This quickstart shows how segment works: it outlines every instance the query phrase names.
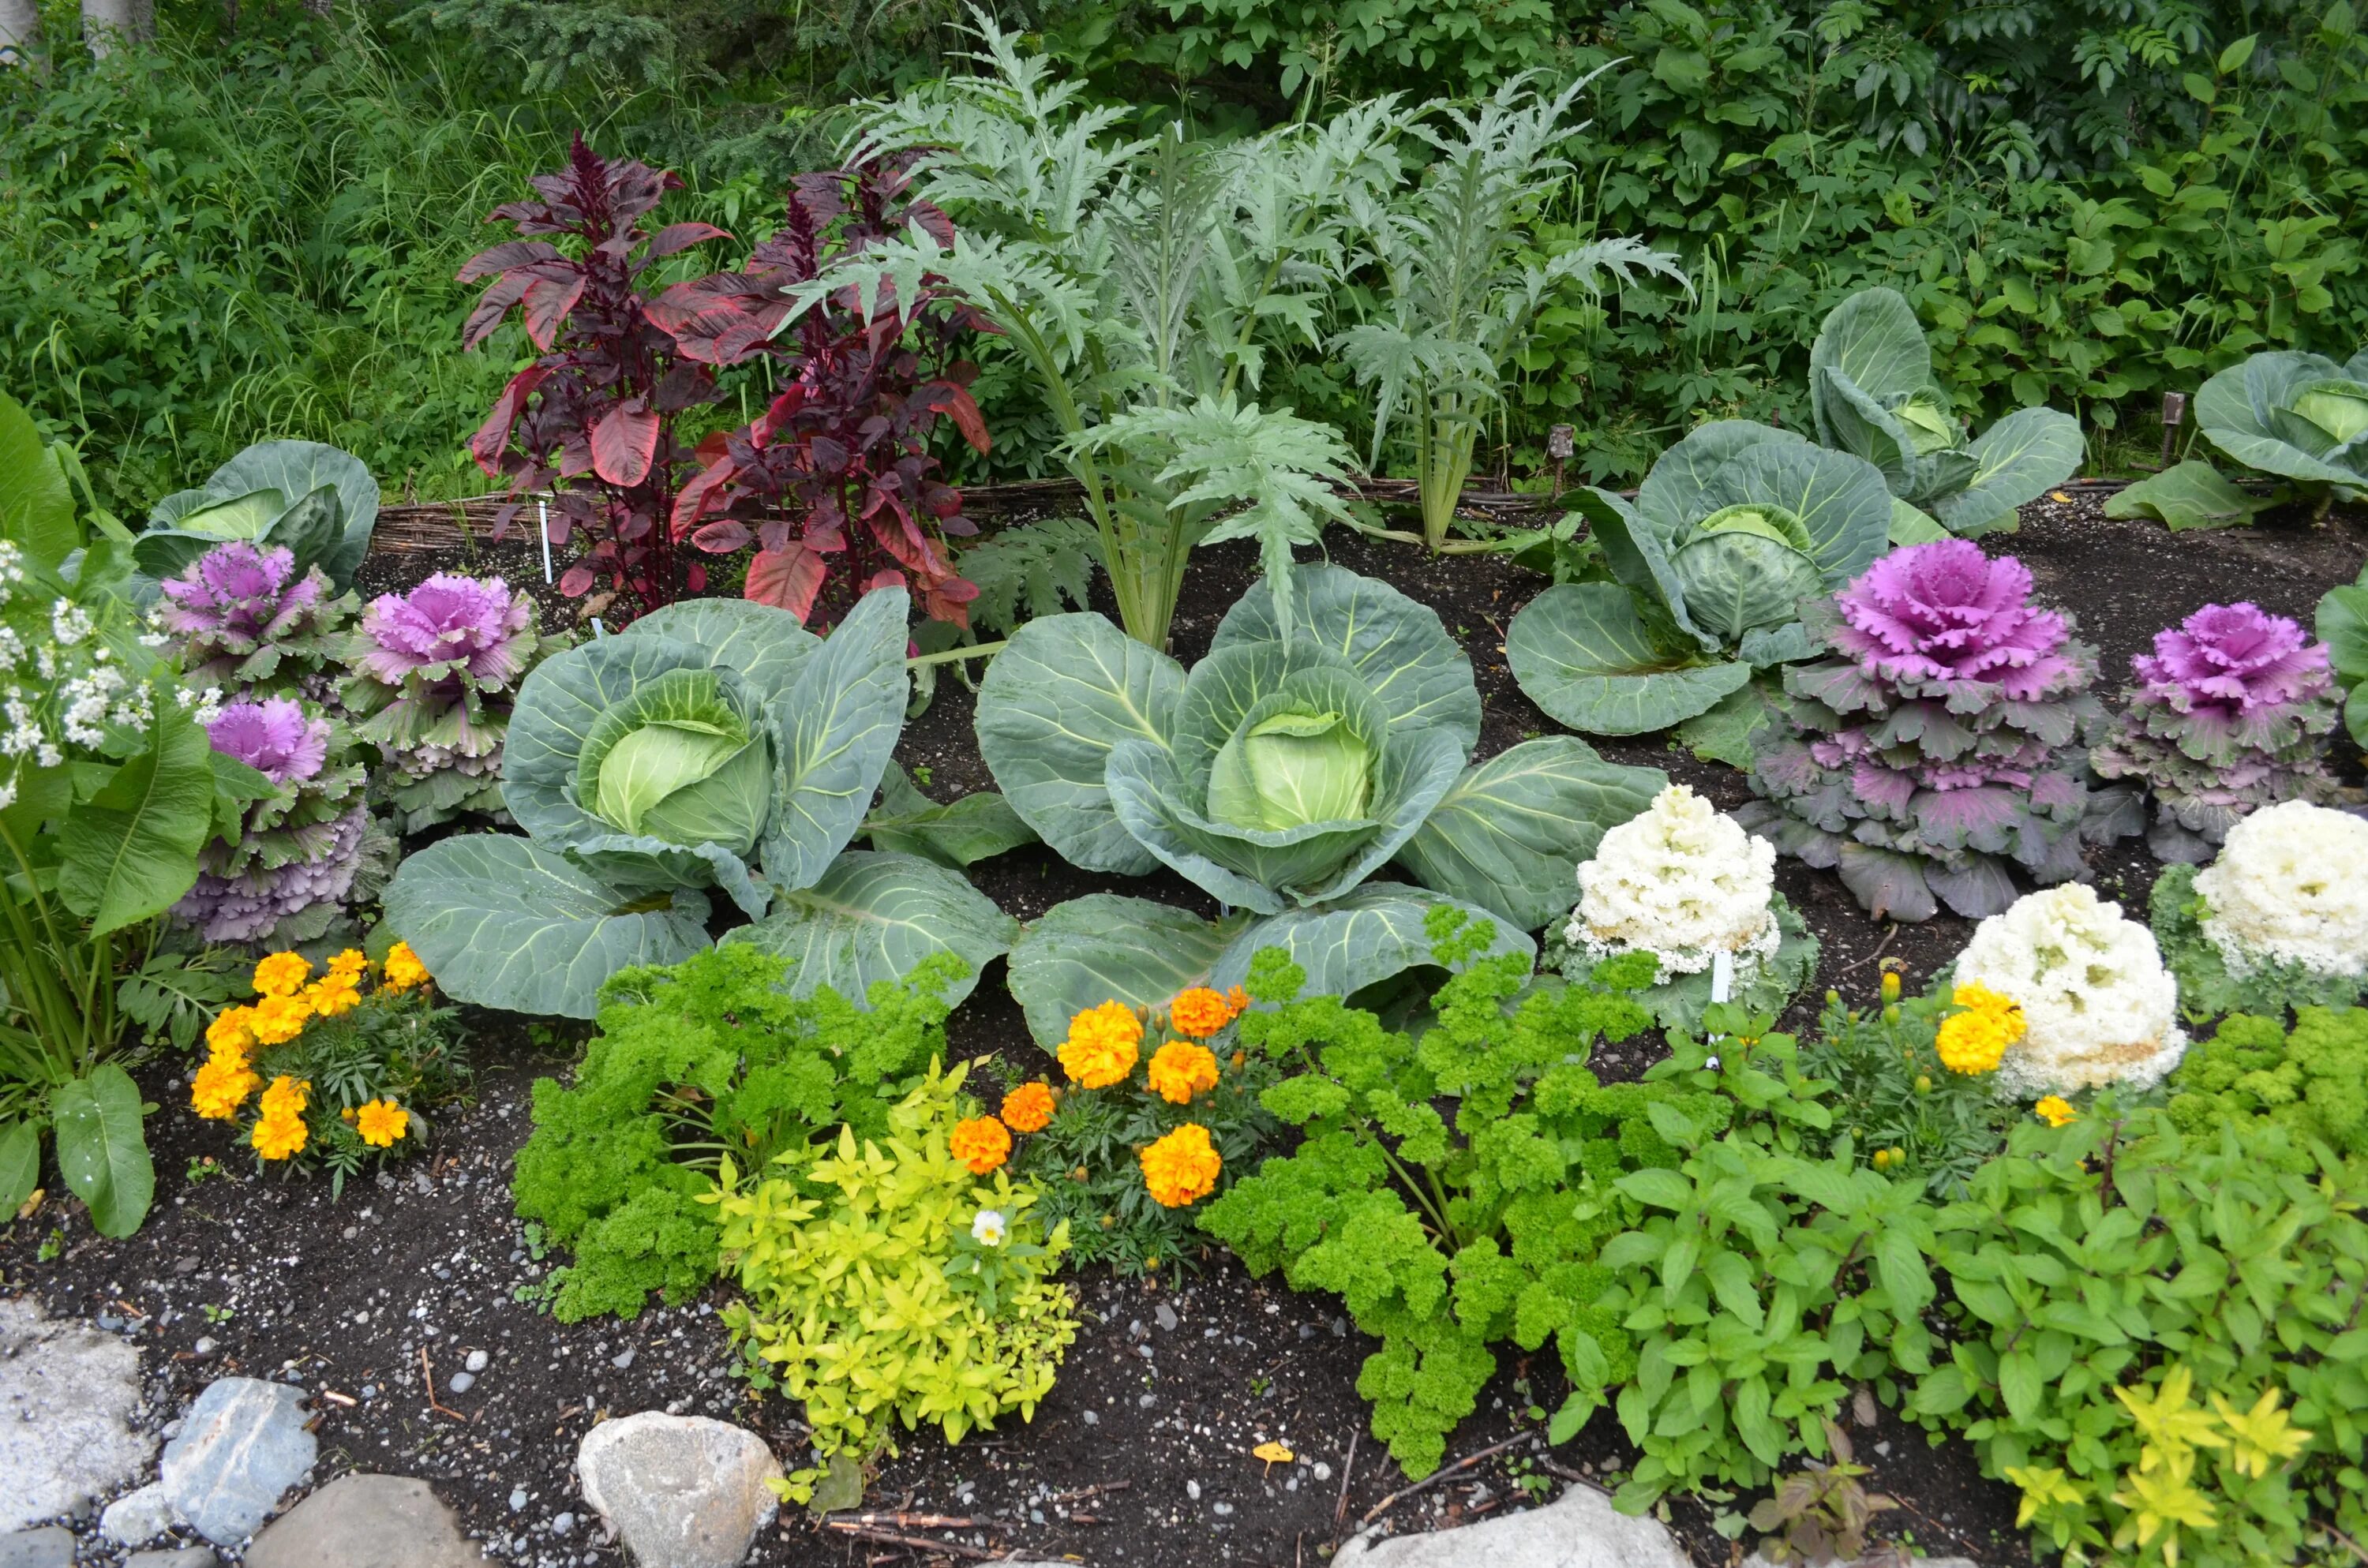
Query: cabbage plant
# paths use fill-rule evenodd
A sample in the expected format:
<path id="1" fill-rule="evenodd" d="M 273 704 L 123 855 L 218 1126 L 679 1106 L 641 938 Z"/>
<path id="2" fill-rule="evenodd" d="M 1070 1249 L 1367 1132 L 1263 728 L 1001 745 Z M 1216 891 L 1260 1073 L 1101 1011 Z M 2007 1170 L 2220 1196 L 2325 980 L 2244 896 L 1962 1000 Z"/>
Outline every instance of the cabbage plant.
<path id="1" fill-rule="evenodd" d="M 176 576 L 205 551 L 232 540 L 291 550 L 299 576 L 317 563 L 338 596 L 348 590 L 368 547 L 380 507 L 380 487 L 359 460 L 337 448 L 310 441 L 281 440 L 253 444 L 216 470 L 204 485 L 167 495 L 153 508 L 146 530 L 134 540 L 132 557 L 142 572 L 156 580 Z"/>
<path id="2" fill-rule="evenodd" d="M 1004 950 L 1015 926 L 955 872 L 908 854 L 848 851 L 902 730 L 907 594 L 899 587 L 868 593 L 825 642 L 787 612 L 745 600 L 689 599 L 638 619 L 626 631 L 546 658 L 521 684 L 505 741 L 503 802 L 527 836 L 488 833 L 441 839 L 404 862 L 385 896 L 387 921 L 455 998 L 525 1012 L 590 1017 L 601 982 L 627 965 L 673 963 L 707 946 L 712 888 L 756 922 L 727 935 L 798 959 L 793 985 L 801 994 L 825 984 L 857 998 L 936 951 L 953 950 L 975 969 Z"/>
<path id="3" fill-rule="evenodd" d="M 2015 525 L 2018 508 L 2074 474 L 2084 450 L 2078 421 L 2064 413 L 2041 407 L 2017 410 L 1972 440 L 1933 373 L 1930 347 L 1909 301 L 1891 288 L 1871 288 L 1854 294 L 1828 313 L 1812 347 L 1810 401 L 1819 443 L 1863 457 L 1881 470 L 1893 495 L 1905 504 L 1897 512 L 1898 543 L 1923 542 L 1941 536 L 1930 518 L 1953 533 L 1969 536 Z"/>
<path id="4" fill-rule="evenodd" d="M 1611 765 L 1574 736 L 1529 741 L 1470 767 L 1482 710 L 1470 663 L 1432 612 L 1386 585 L 1322 564 L 1294 574 L 1295 621 L 1286 642 L 1270 586 L 1259 582 L 1224 618 L 1206 658 L 1190 671 L 1092 612 L 1039 618 L 1017 631 L 981 683 L 976 721 L 981 753 L 1014 810 L 1047 844 L 1085 869 L 1138 875 L 1168 867 L 1227 910 L 1216 923 L 1148 900 L 1098 893 L 1054 908 L 1019 939 L 1010 955 L 1010 983 L 1040 1042 L 1057 1043 L 1076 1009 L 1114 998 L 1136 1006 L 1162 1003 L 1190 983 L 1235 984 L 1261 947 L 1288 949 L 1317 994 L 1349 994 L 1428 960 L 1425 916 L 1447 903 L 1495 921 L 1499 950 L 1535 950 L 1525 934 L 1565 914 L 1577 869 L 1608 828 L 1640 811 L 1667 781 L 1657 770 Z M 1370 881 L 1393 862 L 1407 882 Z"/>
<path id="5" fill-rule="evenodd" d="M 2195 400 L 2195 419 L 2203 435 L 2229 457 L 2250 468 L 2288 479 L 2324 503 L 2368 494 L 2368 347 L 2342 364 L 2315 354 L 2285 350 L 2257 354 L 2207 380 Z"/>
<path id="6" fill-rule="evenodd" d="M 1755 672 L 1819 652 L 1800 623 L 1800 603 L 1822 597 L 1864 569 L 1884 547 L 1893 514 L 1884 477 L 1872 464 L 1773 426 L 1727 420 L 1700 426 L 1656 460 L 1632 504 L 1600 489 L 1575 493 L 1617 581 L 1566 584 L 1546 589 L 1517 614 L 1507 632 L 1508 661 L 1522 690 L 1550 716 L 1574 729 L 1602 734 L 1633 734 L 1687 723 L 1685 739 L 1706 754 L 1748 761 L 1742 744 L 1766 708 L 1751 686 Z"/>

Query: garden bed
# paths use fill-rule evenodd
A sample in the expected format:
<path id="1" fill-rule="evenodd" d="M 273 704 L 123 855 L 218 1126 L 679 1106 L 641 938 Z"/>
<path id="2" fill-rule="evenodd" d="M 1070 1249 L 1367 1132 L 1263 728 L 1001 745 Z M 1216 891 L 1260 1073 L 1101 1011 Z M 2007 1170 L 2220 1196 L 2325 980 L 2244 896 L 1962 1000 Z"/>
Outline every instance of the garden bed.
<path id="1" fill-rule="evenodd" d="M 475 1016 L 476 1097 L 429 1129 L 430 1153 L 332 1200 L 326 1179 L 252 1178 L 219 1131 L 188 1114 L 185 1062 L 154 1062 L 141 1085 L 165 1108 L 152 1122 L 160 1198 L 147 1226 L 127 1242 L 97 1239 L 74 1206 L 54 1200 L 0 1233 L 0 1275 L 54 1312 L 122 1327 L 141 1344 L 159 1423 L 213 1377 L 294 1377 L 316 1396 L 323 1478 L 353 1468 L 428 1477 L 501 1561 L 522 1564 L 622 1561 L 622 1548 L 598 1546 L 570 1472 L 577 1442 L 599 1416 L 655 1408 L 723 1416 L 759 1431 L 789 1460 L 801 1449 L 791 1406 L 736 1383 L 716 1302 L 567 1325 L 514 1298 L 548 1272 L 510 1210 L 509 1164 L 528 1131 L 528 1085 L 566 1066 L 575 1037 Z M 1292 1294 L 1212 1249 L 1192 1274 L 1152 1288 L 1089 1272 L 1077 1281 L 1087 1316 L 1054 1390 L 1034 1417 L 950 1449 L 934 1436 L 910 1437 L 879 1472 L 867 1506 L 979 1520 L 944 1536 L 967 1558 L 999 1553 L 1102 1562 L 1304 1564 L 1407 1483 L 1369 1437 L 1355 1379 L 1369 1346 L 1329 1296 Z M 2355 575 L 2368 525 L 2277 517 L 2250 529 L 2170 536 L 2152 523 L 2109 521 L 2085 494 L 2025 508 L 2022 532 L 1989 541 L 2030 564 L 2044 597 L 2076 611 L 2114 691 L 2152 633 L 2204 602 L 2246 599 L 2305 622 L 2323 591 Z M 1560 1375 L 1545 1354 L 1534 1387 L 1509 1349 L 1476 1415 L 1450 1441 L 1449 1464 L 1530 1429 L 1540 1436 L 1397 1502 L 1382 1517 L 1408 1528 L 1522 1504 L 1518 1483 L 1616 1470 L 1631 1458 L 1609 1414 L 1550 1453 L 1524 1406 L 1560 1403 Z M 1430 558 L 1334 534 L 1333 558 L 1433 606 L 1472 655 L 1486 706 L 1482 754 L 1557 730 L 1516 688 L 1502 654 L 1505 626 L 1541 580 L 1494 557 Z M 1922 1549 L 1999 1563 L 2028 1560 L 2009 1489 L 1981 1481 L 1967 1447 L 1933 1448 L 1885 1411 L 1858 1442 L 1874 1486 L 1913 1506 L 1891 1519 Z M 1964 946 L 1972 924 L 1945 915 L 1916 927 L 1869 922 L 1833 877 L 1783 862 L 1779 882 L 1825 944 L 1812 999 L 1827 986 L 1871 994 L 1878 955 L 1900 959 L 1914 987 Z M 1131 892 L 1213 915 L 1204 893 L 1169 874 L 1127 880 L 1087 874 L 1033 846 L 973 867 L 974 885 L 1022 920 L 1086 892 Z M 971 696 L 957 679 L 941 679 L 931 709 L 906 726 L 897 757 L 940 801 L 993 786 L 973 740 Z M 497 572 L 544 597 L 531 538 L 456 551 L 381 551 L 362 570 L 365 597 L 449 567 Z M 1250 550 L 1235 544 L 1198 554 L 1176 617 L 1175 653 L 1190 664 L 1253 575 Z M 948 1027 L 957 1055 L 1040 1062 L 996 963 Z M 749 1561 L 781 1564 L 899 1561 L 903 1549 L 783 1518 Z M 1728 810 L 1750 798 L 1744 777 L 1646 738 L 1596 743 L 1616 760 L 1660 767 Z M 2134 839 L 2089 859 L 2100 892 L 2141 912 L 2158 864 Z M 1729 1561 L 1702 1499 L 1673 1502 L 1671 1520 L 1702 1562 Z M 1598 1056 L 1606 1078 L 1634 1077 L 1658 1053 L 1651 1036 Z M 450 1381 L 479 1349 L 487 1362 L 463 1392 Z M 1297 1456 L 1270 1467 L 1249 1450 L 1271 1439 Z M 571 621 L 576 607 L 547 595 L 546 622 Z M 192 1179 L 210 1157 L 234 1174 Z"/>

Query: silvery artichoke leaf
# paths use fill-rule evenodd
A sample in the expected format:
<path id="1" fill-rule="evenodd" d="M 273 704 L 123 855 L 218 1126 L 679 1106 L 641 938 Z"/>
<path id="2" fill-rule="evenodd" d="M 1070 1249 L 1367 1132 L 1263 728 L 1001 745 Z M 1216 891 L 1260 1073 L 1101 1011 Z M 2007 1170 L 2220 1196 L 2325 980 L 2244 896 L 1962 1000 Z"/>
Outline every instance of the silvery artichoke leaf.
<path id="1" fill-rule="evenodd" d="M 1567 914 L 1575 897 L 1577 867 L 1593 855 L 1605 831 L 1642 812 L 1668 780 L 1660 770 L 1609 763 L 1577 737 L 1556 736 L 1524 742 L 1462 773 L 1396 856 L 1397 864 L 1424 886 L 1459 901 L 1497 911 L 1522 930 L 1534 930 Z"/>
<path id="2" fill-rule="evenodd" d="M 521 683 L 504 744 L 503 800 L 514 819 L 534 838 L 557 846 L 618 831 L 578 801 L 578 764 L 586 744 L 605 715 L 631 700 L 635 691 L 675 671 L 707 671 L 711 665 L 704 652 L 694 644 L 655 635 L 620 635 L 593 641 L 552 656 L 535 667 Z M 737 679 L 733 677 L 717 684 L 728 692 Z"/>
<path id="3" fill-rule="evenodd" d="M 2066 414 L 2042 406 L 2017 410 L 1989 426 L 1968 449 L 1976 468 L 1964 489 L 1934 500 L 1934 516 L 1955 533 L 1966 535 L 2014 521 L 2018 509 L 2071 478 L 2078 470 L 2085 449 L 2077 419 Z"/>
<path id="4" fill-rule="evenodd" d="M 1751 665 L 1741 661 L 1707 662 L 1698 651 L 1656 635 L 1638 613 L 1628 590 L 1613 583 L 1558 584 L 1543 591 L 1518 612 L 1507 631 L 1507 660 L 1521 690 L 1547 714 L 1571 729 L 1600 734 L 1632 734 L 1664 729 L 1704 711 L 1751 679 Z"/>
<path id="5" fill-rule="evenodd" d="M 618 834 L 588 837 L 567 846 L 563 852 L 567 859 L 611 887 L 625 891 L 720 887 L 751 919 L 763 917 L 771 905 L 771 894 L 736 853 L 712 841 L 685 846 L 659 837 Z"/>
<path id="6" fill-rule="evenodd" d="M 1008 961 L 1009 990 L 1021 1006 L 1033 1039 L 1051 1051 L 1065 1040 L 1070 1021 L 1078 1012 L 1113 1000 L 1138 1010 L 1164 1006 L 1185 989 L 1209 983 L 1215 965 L 1232 940 L 1255 917 L 1238 914 L 1212 923 L 1182 909 L 1141 898 L 1098 892 L 1058 904 L 1024 928 L 1012 944 Z"/>
<path id="7" fill-rule="evenodd" d="M 608 885 L 556 850 L 512 835 L 477 834 L 443 839 L 404 858 L 382 896 L 388 928 L 419 955 L 445 994 L 458 1000 L 533 1015 L 592 1017 L 601 984 L 619 970 L 633 965 L 677 963 L 708 946 L 709 900 L 693 889 L 624 891 Z"/>
<path id="8" fill-rule="evenodd" d="M 1486 956 L 1517 952 L 1534 961 L 1535 943 L 1499 913 L 1422 889 L 1395 883 L 1367 883 L 1337 899 L 1259 920 L 1235 935 L 1213 966 L 1209 983 L 1221 991 L 1246 981 L 1255 954 L 1269 947 L 1283 950 L 1308 976 L 1302 995 L 1350 995 L 1431 960 L 1433 945 L 1425 926 L 1430 911 L 1445 904 L 1461 908 L 1472 918 L 1489 921 L 1496 927 L 1496 940 Z"/>
<path id="9" fill-rule="evenodd" d="M 824 642 L 787 611 L 741 598 L 702 597 L 677 601 L 634 620 L 620 636 L 664 636 L 704 649 L 712 666 L 734 671 L 768 705 L 791 691 L 797 673 Z"/>
<path id="10" fill-rule="evenodd" d="M 1035 618 L 1015 632 L 981 681 L 974 721 L 981 754 L 1007 800 L 1027 825 L 1072 863 L 1085 869 L 1142 875 L 1160 861 L 1128 832 L 1114 812 L 1105 778 L 1113 748 L 1131 739 L 1167 751 L 1186 679 L 1181 665 L 1132 639 L 1099 614 L 1081 612 Z"/>
<path id="11" fill-rule="evenodd" d="M 1810 365 L 1812 406 L 1821 445 L 1850 447 L 1839 434 L 1840 414 L 1833 400 L 1843 383 L 1882 409 L 1931 386 L 1930 349 L 1911 304 L 1896 290 L 1879 287 L 1859 290 L 1828 312 L 1813 345 Z"/>
<path id="12" fill-rule="evenodd" d="M 1310 643 L 1339 655 L 1387 712 L 1393 728 L 1443 724 L 1459 734 L 1467 752 L 1477 742 L 1481 722 L 1481 704 L 1469 658 L 1445 630 L 1437 613 L 1386 584 L 1331 564 L 1303 565 L 1294 573 L 1295 618 L 1292 648 Z M 1211 657 L 1236 645 L 1282 642 L 1269 585 L 1261 578 L 1238 599 L 1221 622 L 1211 645 Z"/>
<path id="13" fill-rule="evenodd" d="M 942 994 L 956 1006 L 970 994 L 986 963 L 1008 951 L 1019 925 L 974 889 L 959 872 L 910 855 L 850 850 L 837 857 L 810 887 L 784 891 L 770 916 L 726 934 L 723 941 L 751 943 L 796 961 L 788 982 L 792 994 L 805 996 L 825 984 L 861 1004 L 875 983 L 900 981 L 927 958 L 944 950 L 963 959 L 968 971 Z"/>
<path id="14" fill-rule="evenodd" d="M 903 587 L 886 587 L 866 593 L 821 646 L 802 663 L 789 692 L 768 709 L 774 733 L 773 809 L 761 850 L 767 879 L 784 892 L 810 886 L 820 878 L 857 833 L 902 733 L 905 696 L 904 660 L 909 597 Z"/>

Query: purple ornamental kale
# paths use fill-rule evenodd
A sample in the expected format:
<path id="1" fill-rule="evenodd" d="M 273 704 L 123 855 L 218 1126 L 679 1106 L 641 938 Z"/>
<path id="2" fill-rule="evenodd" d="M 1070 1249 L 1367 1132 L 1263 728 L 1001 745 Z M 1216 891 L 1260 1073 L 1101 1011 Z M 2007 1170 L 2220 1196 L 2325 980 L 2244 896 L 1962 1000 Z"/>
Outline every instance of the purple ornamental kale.
<path id="1" fill-rule="evenodd" d="M 1880 918 L 1929 919 L 1941 903 L 1971 918 L 2000 912 L 2016 895 L 2008 867 L 2019 864 L 2041 882 L 2061 881 L 2079 870 L 2077 833 L 2087 805 L 2082 753 L 2103 716 L 2089 689 L 2097 670 L 2094 649 L 2072 640 L 2069 617 L 2032 605 L 2030 573 L 2011 556 L 1991 560 L 1972 541 L 1952 540 L 1896 549 L 1843 588 L 1814 625 L 1840 660 L 1785 667 L 1782 718 L 1756 733 L 1752 784 L 1762 798 L 1736 815 L 1815 868 L 1837 868 L 1859 901 Z"/>
<path id="2" fill-rule="evenodd" d="M 2154 653 L 2132 659 L 2139 684 L 2127 694 L 2128 708 L 2090 757 L 2097 774 L 2152 790 L 2157 805 L 2148 844 L 2162 859 L 2192 862 L 2207 860 L 2233 825 L 2254 809 L 2296 798 L 2327 804 L 2338 791 L 2319 739 L 2336 725 L 2338 706 L 2327 644 L 2314 642 L 2296 621 L 2241 603 L 2203 607 L 2154 638 Z M 2134 793 L 2125 830 L 2135 832 L 2145 817 Z"/>
<path id="3" fill-rule="evenodd" d="M 276 788 L 245 807 L 236 836 L 218 838 L 200 850 L 198 883 L 175 907 L 175 915 L 199 927 L 207 941 L 287 944 L 319 937 L 358 894 L 357 874 L 384 835 L 373 834 L 363 800 L 364 776 L 342 726 L 312 705 L 291 697 L 279 696 L 228 702 L 207 730 L 214 750 L 259 770 Z"/>
<path id="4" fill-rule="evenodd" d="M 438 574 L 403 595 L 382 595 L 370 605 L 348 645 L 342 696 L 360 737 L 376 746 L 393 776 L 381 778 L 381 790 L 401 813 L 404 831 L 416 832 L 465 812 L 499 812 L 501 747 L 518 685 L 531 666 L 564 643 L 537 635 L 535 602 L 525 591 L 513 593 L 503 579 Z"/>
<path id="5" fill-rule="evenodd" d="M 163 583 L 154 622 L 180 657 L 190 683 L 246 690 L 261 681 L 313 674 L 334 655 L 326 639 L 351 610 L 353 600 L 333 597 L 329 581 L 317 566 L 296 575 L 292 551 L 283 548 L 260 549 L 247 541 L 229 541 L 206 551 L 176 577 Z"/>

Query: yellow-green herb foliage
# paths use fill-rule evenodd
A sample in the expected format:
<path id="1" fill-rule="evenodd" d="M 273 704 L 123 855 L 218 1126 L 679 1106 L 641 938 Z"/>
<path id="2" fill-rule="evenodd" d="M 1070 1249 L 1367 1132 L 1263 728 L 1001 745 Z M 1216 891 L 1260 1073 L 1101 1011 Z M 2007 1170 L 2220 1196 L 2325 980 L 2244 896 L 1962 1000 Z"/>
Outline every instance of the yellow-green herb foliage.
<path id="1" fill-rule="evenodd" d="M 717 1191 L 723 1259 L 745 1295 L 724 1312 L 727 1324 L 789 1396 L 803 1401 L 819 1454 L 866 1456 L 893 1445 L 892 1416 L 908 1429 L 933 1421 L 952 1442 L 1013 1409 L 1031 1419 L 1076 1331 L 1073 1298 L 1052 1275 L 1069 1243 L 1065 1221 L 1045 1239 L 1029 1214 L 1040 1198 L 1033 1183 L 1014 1183 L 1004 1170 L 978 1177 L 949 1151 L 949 1133 L 978 1107 L 962 1093 L 965 1066 L 944 1074 L 935 1065 L 889 1114 L 885 1138 L 860 1140 L 846 1127 L 833 1144 L 796 1148 L 777 1158 L 765 1180 L 745 1183 L 726 1158 Z M 982 1210 L 1001 1217 L 996 1290 L 964 1289 L 947 1274 L 960 1253 L 979 1251 Z M 786 1490 L 799 1503 L 810 1496 L 812 1472 L 800 1472 Z"/>

